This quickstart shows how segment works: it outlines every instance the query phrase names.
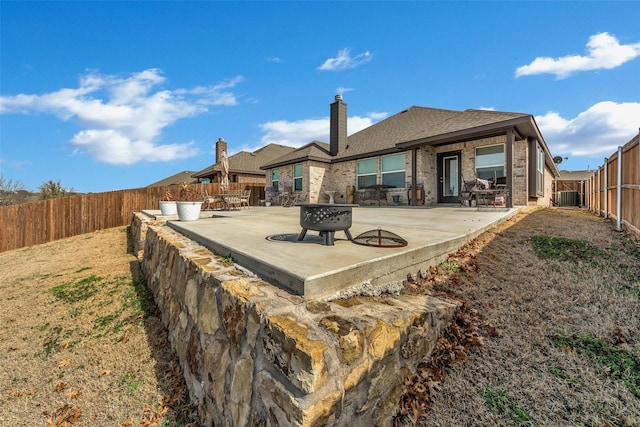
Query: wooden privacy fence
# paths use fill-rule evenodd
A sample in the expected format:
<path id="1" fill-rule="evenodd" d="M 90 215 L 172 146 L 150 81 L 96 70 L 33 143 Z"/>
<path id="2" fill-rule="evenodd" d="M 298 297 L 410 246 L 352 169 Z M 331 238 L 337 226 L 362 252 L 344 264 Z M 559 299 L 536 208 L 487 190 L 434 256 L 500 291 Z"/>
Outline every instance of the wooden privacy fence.
<path id="1" fill-rule="evenodd" d="M 617 220 L 617 228 L 622 228 L 640 238 L 640 135 L 634 138 L 609 157 L 605 159 L 605 163 L 596 170 L 587 182 L 587 205 L 590 210 L 607 218 L 611 218 Z"/>
<path id="2" fill-rule="evenodd" d="M 0 252 L 31 246 L 108 228 L 129 225 L 133 212 L 158 209 L 160 199 L 170 187 L 162 186 L 86 194 L 0 207 Z M 257 205 L 264 196 L 264 185 L 249 185 L 242 183 L 230 183 L 229 191 L 251 190 L 251 205 Z M 191 184 L 200 191 L 212 194 L 221 193 L 218 182 L 208 184 Z"/>

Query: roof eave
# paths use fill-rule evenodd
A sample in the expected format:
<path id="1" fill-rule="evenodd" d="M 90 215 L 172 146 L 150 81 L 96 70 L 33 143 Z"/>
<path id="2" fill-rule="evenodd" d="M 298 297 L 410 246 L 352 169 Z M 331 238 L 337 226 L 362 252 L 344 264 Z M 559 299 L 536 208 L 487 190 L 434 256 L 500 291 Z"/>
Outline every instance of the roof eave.
<path id="1" fill-rule="evenodd" d="M 285 160 L 264 165 L 259 168 L 263 170 L 271 169 L 292 164 L 299 163 L 306 161 L 314 161 L 326 163 L 331 163 L 331 159 L 315 156 L 301 156 L 301 157 Z"/>
<path id="2" fill-rule="evenodd" d="M 527 124 L 531 123 L 532 116 L 521 117 L 471 128 L 467 128 L 452 132 L 399 143 L 395 145 L 401 149 L 407 149 L 425 145 L 439 145 L 464 140 L 475 139 L 479 137 L 483 137 L 501 134 L 510 129 L 516 130 L 516 139 L 523 139 L 521 132 L 517 130 L 517 125 Z"/>

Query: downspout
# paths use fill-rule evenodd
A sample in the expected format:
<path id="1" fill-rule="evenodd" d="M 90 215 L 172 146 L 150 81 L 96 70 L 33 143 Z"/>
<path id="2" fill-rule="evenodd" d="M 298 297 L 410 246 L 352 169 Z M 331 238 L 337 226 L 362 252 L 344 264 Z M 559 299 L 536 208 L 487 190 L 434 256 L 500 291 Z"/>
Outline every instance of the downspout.
<path id="1" fill-rule="evenodd" d="M 617 180 L 617 204 L 616 208 L 617 216 L 617 224 L 616 228 L 618 231 L 621 230 L 622 220 L 622 211 L 621 213 L 622 199 L 621 201 L 622 195 L 622 146 L 618 146 L 618 157 Z"/>
<path id="2" fill-rule="evenodd" d="M 512 128 L 507 131 L 506 156 L 506 186 L 508 191 L 507 196 L 506 204 L 507 208 L 513 208 L 513 170 L 513 137 L 514 133 Z"/>
<path id="3" fill-rule="evenodd" d="M 608 160 L 609 160 L 606 156 L 604 159 L 604 214 L 604 219 L 608 219 Z"/>
<path id="4" fill-rule="evenodd" d="M 411 190 L 411 206 L 416 206 L 417 204 L 417 159 L 419 148 L 415 147 L 412 151 L 412 167 Z"/>

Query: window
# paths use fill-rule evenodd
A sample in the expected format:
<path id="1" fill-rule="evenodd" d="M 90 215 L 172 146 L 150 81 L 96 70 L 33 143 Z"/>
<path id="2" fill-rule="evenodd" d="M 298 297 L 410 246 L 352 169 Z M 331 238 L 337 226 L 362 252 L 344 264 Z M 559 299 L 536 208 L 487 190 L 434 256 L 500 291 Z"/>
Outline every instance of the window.
<path id="1" fill-rule="evenodd" d="M 539 144 L 536 144 L 537 154 L 537 173 L 536 175 L 537 191 L 540 195 L 544 193 L 544 153 L 542 149 Z"/>
<path id="2" fill-rule="evenodd" d="M 271 170 L 271 184 L 273 188 L 277 191 L 278 191 L 279 177 L 279 172 L 277 168 Z"/>
<path id="3" fill-rule="evenodd" d="M 530 197 L 539 197 L 544 196 L 544 174 L 545 162 L 544 164 L 545 156 L 544 151 L 538 141 L 532 140 L 530 146 L 529 185 L 530 189 L 529 194 Z"/>
<path id="4" fill-rule="evenodd" d="M 505 165 L 504 144 L 481 147 L 476 148 L 476 177 L 483 179 L 492 179 L 505 176 Z"/>
<path id="5" fill-rule="evenodd" d="M 377 158 L 370 158 L 366 159 L 358 160 L 357 165 L 357 189 L 363 189 L 369 186 L 376 185 L 377 165 Z"/>
<path id="6" fill-rule="evenodd" d="M 382 184 L 392 187 L 401 188 L 405 188 L 405 179 L 406 157 L 405 153 L 389 155 L 382 157 Z"/>
<path id="7" fill-rule="evenodd" d="M 303 169 L 302 164 L 297 164 L 295 165 L 294 166 L 294 191 L 302 191 L 303 185 Z"/>

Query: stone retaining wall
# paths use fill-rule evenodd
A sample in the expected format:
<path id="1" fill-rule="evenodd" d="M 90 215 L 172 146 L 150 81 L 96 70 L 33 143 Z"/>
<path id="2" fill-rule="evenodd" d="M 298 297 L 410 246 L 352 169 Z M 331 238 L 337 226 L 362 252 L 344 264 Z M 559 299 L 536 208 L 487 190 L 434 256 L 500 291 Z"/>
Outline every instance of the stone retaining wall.
<path id="1" fill-rule="evenodd" d="M 151 222 L 145 215 L 136 213 L 132 222 L 133 250 L 138 254 L 147 283 L 154 295 L 172 344 L 178 355 L 192 400 L 199 406 L 202 424 L 208 426 L 305 426 L 388 425 L 403 388 L 403 380 L 414 372 L 418 363 L 430 355 L 442 330 L 453 317 L 455 306 L 428 296 L 354 297 L 327 303 L 308 300 L 292 295 L 238 268 L 160 222 Z"/>

